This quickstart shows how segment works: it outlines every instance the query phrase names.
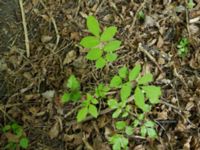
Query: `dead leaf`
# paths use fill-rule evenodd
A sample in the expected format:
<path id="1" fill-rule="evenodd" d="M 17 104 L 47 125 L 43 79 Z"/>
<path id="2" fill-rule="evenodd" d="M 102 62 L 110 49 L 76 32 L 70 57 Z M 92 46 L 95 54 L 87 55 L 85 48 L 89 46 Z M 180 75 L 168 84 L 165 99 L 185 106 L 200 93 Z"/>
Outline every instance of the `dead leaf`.
<path id="1" fill-rule="evenodd" d="M 59 133 L 59 124 L 57 121 L 50 130 L 49 133 L 50 138 L 52 139 L 57 137 Z"/>
<path id="2" fill-rule="evenodd" d="M 71 51 L 67 53 L 63 62 L 63 66 L 64 65 L 71 63 L 74 59 L 75 60 L 77 56 L 75 51 L 73 50 L 71 50 Z"/>

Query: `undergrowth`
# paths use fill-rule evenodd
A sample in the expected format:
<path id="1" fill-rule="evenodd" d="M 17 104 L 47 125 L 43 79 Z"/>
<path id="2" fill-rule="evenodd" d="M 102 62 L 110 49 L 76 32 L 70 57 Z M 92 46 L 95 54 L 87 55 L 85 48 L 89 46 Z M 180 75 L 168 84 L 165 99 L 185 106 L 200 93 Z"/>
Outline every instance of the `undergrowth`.
<path id="1" fill-rule="evenodd" d="M 107 139 L 112 146 L 113 150 L 127 149 L 129 141 L 128 138 L 133 135 L 139 135 L 145 138 L 150 138 L 154 139 L 157 138 L 156 123 L 148 118 L 148 113 L 151 112 L 152 107 L 160 102 L 159 98 L 161 95 L 161 90 L 159 86 L 152 85 L 153 80 L 153 76 L 150 72 L 143 74 L 141 73 L 142 67 L 140 64 L 136 64 L 134 68 L 130 69 L 125 66 L 121 67 L 116 75 L 111 78 L 110 83 L 101 83 L 94 87 L 94 91 L 91 91 L 87 93 L 81 93 L 80 88 L 80 84 L 74 75 L 70 76 L 66 84 L 68 91 L 64 93 L 61 99 L 62 103 L 66 103 L 70 101 L 75 102 L 85 97 L 85 98 L 81 103 L 81 107 L 78 111 L 76 118 L 79 123 L 87 119 L 88 115 L 96 118 L 100 115 L 101 111 L 100 107 L 103 101 L 105 108 L 111 110 L 108 112 L 112 112 L 112 117 L 114 122 L 114 131 L 112 135 Z M 95 61 L 95 66 L 97 69 L 101 69 L 105 67 L 108 63 L 111 63 L 117 60 L 117 56 L 116 52 L 120 47 L 121 43 L 122 42 L 114 38 L 117 31 L 117 27 L 113 26 L 105 28 L 102 32 L 99 23 L 94 16 L 89 16 L 87 19 L 87 27 L 89 31 L 93 35 L 86 36 L 81 40 L 80 45 L 84 47 L 88 52 L 85 58 L 92 61 Z"/>

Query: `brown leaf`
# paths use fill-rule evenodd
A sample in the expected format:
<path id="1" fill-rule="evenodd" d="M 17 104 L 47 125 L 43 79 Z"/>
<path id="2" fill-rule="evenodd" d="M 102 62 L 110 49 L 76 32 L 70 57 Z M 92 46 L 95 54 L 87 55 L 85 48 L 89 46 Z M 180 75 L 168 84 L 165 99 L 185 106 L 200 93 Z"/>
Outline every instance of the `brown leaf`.
<path id="1" fill-rule="evenodd" d="M 57 121 L 50 130 L 49 133 L 50 138 L 52 139 L 57 137 L 59 133 L 59 124 Z"/>

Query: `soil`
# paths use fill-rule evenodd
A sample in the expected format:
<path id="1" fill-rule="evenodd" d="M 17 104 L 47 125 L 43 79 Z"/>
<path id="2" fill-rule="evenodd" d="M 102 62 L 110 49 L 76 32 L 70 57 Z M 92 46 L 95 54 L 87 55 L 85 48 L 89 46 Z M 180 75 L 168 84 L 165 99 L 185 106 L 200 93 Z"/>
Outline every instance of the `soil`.
<path id="1" fill-rule="evenodd" d="M 0 128 L 12 122 L 16 122 L 23 127 L 24 133 L 29 139 L 29 150 L 54 150 L 79 149 L 99 150 L 104 149 L 109 150 L 113 148 L 108 141 L 108 136 L 116 132 L 113 125 L 116 120 L 112 119 L 112 112 L 105 113 L 96 119 L 91 118 L 81 124 L 76 122 L 76 115 L 81 102 L 62 104 L 60 102 L 60 98 L 66 89 L 64 84 L 70 75 L 73 74 L 80 80 L 83 95 L 82 99 L 85 98 L 86 93 L 94 91 L 94 87 L 102 82 L 108 84 L 121 66 L 125 65 L 131 69 L 137 63 L 141 63 L 144 72 L 152 72 L 155 80 L 153 84 L 160 86 L 162 90 L 161 103 L 157 104 L 148 115 L 150 119 L 157 120 L 157 126 L 158 138 L 154 140 L 136 135 L 129 137 L 129 149 L 138 150 L 152 149 L 175 150 L 181 149 L 188 150 L 200 150 L 200 10 L 200 0 L 194 0 L 195 4 L 194 8 L 188 9 L 185 1 L 179 0 L 175 1 L 167 0 L 127 0 L 103 1 L 97 0 L 36 0 L 24 1 L 23 6 L 26 21 L 27 33 L 29 40 L 28 44 L 30 48 L 30 57 L 27 57 L 27 49 L 24 35 L 25 35 L 21 11 L 18 0 L 9 1 L 7 0 L 0 0 L 0 34 L 1 38 L 0 43 Z M 79 42 L 84 36 L 88 35 L 86 24 L 86 19 L 88 15 L 92 15 L 96 17 L 100 23 L 102 29 L 106 26 L 110 26 L 115 25 L 118 29 L 116 38 L 122 41 L 122 47 L 117 51 L 118 57 L 117 61 L 109 64 L 103 69 L 97 70 L 93 62 L 89 61 L 85 58 L 87 50 L 80 46 Z M 189 51 L 184 58 L 179 56 L 177 46 L 182 37 L 187 37 L 189 41 Z M 0 129 L 0 149 L 3 149 L 9 139 Z M 137 14 L 139 11 L 143 11 L 146 19 L 142 20 L 138 19 Z M 105 101 L 101 101 L 100 112 L 105 108 Z M 139 49 L 138 46 L 142 46 L 145 52 Z"/>

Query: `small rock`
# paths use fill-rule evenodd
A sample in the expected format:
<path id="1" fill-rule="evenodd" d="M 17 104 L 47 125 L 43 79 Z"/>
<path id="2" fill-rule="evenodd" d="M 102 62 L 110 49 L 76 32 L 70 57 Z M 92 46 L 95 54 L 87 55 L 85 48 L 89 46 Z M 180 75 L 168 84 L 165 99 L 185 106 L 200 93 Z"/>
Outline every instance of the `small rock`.
<path id="1" fill-rule="evenodd" d="M 46 43 L 50 41 L 50 39 L 51 41 L 53 37 L 51 36 L 45 35 L 44 34 L 41 38 L 42 43 Z"/>

